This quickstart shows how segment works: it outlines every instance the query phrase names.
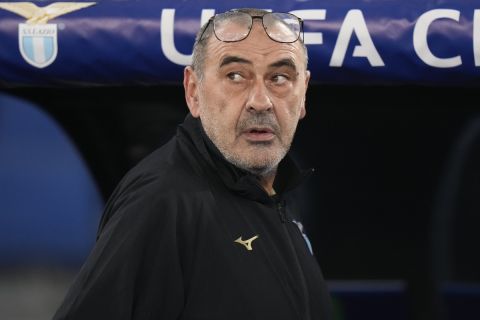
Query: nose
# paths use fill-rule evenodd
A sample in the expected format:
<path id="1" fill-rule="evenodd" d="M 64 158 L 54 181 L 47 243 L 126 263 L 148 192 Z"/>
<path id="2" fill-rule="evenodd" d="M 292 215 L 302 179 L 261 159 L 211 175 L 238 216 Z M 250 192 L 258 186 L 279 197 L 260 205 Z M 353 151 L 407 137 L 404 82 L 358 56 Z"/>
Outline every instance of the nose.
<path id="1" fill-rule="evenodd" d="M 273 107 L 272 101 L 271 101 L 268 90 L 263 82 L 264 81 L 256 81 L 251 89 L 249 97 L 246 106 L 248 111 L 253 112 L 260 112 L 271 111 Z"/>

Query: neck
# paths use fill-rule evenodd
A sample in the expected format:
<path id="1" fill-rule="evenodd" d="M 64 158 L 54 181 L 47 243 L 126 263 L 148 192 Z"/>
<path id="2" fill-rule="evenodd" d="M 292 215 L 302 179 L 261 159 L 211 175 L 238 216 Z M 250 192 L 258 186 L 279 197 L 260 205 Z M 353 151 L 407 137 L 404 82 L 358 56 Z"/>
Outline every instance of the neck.
<path id="1" fill-rule="evenodd" d="M 276 170 L 273 170 L 265 175 L 259 176 L 259 183 L 268 194 L 270 196 L 277 194 L 273 188 L 273 184 L 275 179 L 276 174 Z"/>

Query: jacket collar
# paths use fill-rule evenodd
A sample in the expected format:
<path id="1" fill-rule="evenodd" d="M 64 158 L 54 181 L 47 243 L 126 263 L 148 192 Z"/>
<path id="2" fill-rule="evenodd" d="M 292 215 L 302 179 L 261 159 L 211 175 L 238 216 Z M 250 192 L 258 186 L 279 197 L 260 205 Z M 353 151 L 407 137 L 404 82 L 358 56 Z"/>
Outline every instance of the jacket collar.
<path id="1" fill-rule="evenodd" d="M 228 188 L 249 199 L 266 203 L 273 200 L 260 185 L 256 176 L 246 171 L 235 166 L 227 161 L 205 132 L 199 119 L 188 114 L 184 122 L 180 125 L 178 133 L 191 141 L 206 163 L 219 177 Z M 295 188 L 305 180 L 314 171 L 312 169 L 301 171 L 288 153 L 285 157 L 279 164 L 274 182 L 274 188 L 277 194 L 277 198 L 281 198 L 287 192 Z"/>

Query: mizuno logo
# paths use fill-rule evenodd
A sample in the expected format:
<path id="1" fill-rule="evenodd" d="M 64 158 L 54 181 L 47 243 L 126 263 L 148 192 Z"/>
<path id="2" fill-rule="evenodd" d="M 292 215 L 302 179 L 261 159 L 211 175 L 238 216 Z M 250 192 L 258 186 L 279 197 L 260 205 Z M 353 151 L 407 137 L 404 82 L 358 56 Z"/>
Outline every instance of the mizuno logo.
<path id="1" fill-rule="evenodd" d="M 235 242 L 240 244 L 244 246 L 248 251 L 252 251 L 253 250 L 252 246 L 252 242 L 260 236 L 256 235 L 255 236 L 251 238 L 246 240 L 242 240 L 242 237 L 240 237 L 233 242 Z"/>
<path id="2" fill-rule="evenodd" d="M 0 2 L 0 8 L 14 13 L 26 19 L 26 23 L 19 23 L 19 47 L 23 58 L 30 64 L 38 68 L 43 68 L 49 65 L 55 61 L 57 54 L 57 25 L 46 23 L 50 20 L 59 16 L 91 6 L 96 2 L 84 2 L 80 3 L 68 2 L 57 2 L 44 7 L 39 7 L 33 3 L 29 2 Z"/>

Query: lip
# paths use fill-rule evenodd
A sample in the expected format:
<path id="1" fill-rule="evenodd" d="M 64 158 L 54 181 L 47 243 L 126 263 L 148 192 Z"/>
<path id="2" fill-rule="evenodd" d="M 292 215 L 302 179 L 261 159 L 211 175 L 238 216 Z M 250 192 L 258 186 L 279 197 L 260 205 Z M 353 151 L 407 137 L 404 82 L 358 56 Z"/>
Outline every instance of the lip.
<path id="1" fill-rule="evenodd" d="M 253 128 L 249 128 L 248 130 L 243 131 L 243 135 L 245 136 L 247 140 L 254 142 L 267 142 L 273 140 L 275 136 L 274 132 L 271 128 L 265 127 L 257 127 Z"/>

